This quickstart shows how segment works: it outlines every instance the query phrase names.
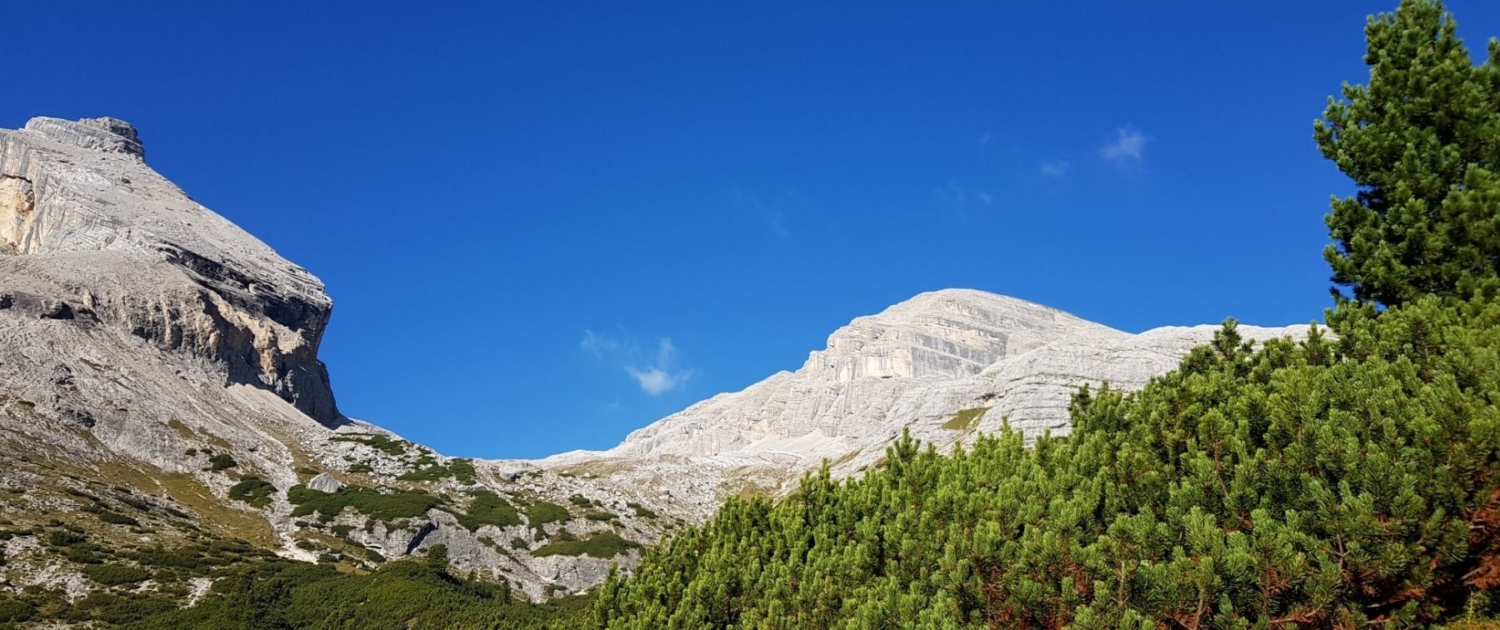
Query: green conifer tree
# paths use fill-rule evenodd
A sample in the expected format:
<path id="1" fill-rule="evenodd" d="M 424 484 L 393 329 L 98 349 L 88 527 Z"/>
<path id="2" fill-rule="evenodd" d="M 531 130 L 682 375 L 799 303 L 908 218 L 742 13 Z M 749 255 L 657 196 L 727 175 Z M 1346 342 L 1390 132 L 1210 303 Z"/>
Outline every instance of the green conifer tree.
<path id="1" fill-rule="evenodd" d="M 1352 288 L 1355 299 L 1391 306 L 1428 294 L 1469 296 L 1478 291 L 1494 294 L 1500 280 L 1500 42 L 1490 41 L 1488 62 L 1477 67 L 1456 33 L 1454 19 L 1437 0 L 1403 0 L 1395 13 L 1373 17 L 1368 21 L 1365 63 L 1371 67 L 1368 85 L 1343 86 L 1343 100 L 1331 99 L 1322 119 L 1315 122 L 1314 136 L 1321 151 L 1360 187 L 1355 197 L 1334 200 L 1327 222 L 1336 243 L 1325 250 L 1336 284 Z"/>

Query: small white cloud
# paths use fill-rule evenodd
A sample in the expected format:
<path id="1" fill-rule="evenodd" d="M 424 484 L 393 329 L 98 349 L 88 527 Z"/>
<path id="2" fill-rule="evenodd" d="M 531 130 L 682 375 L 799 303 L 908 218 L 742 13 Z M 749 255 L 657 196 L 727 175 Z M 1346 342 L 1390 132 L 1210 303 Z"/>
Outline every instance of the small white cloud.
<path id="1" fill-rule="evenodd" d="M 634 377 L 643 391 L 652 396 L 657 396 L 672 390 L 687 380 L 690 374 L 686 373 L 669 373 L 659 368 L 651 368 L 643 370 L 627 368 L 629 374 Z"/>
<path id="2" fill-rule="evenodd" d="M 1039 169 L 1040 174 L 1045 177 L 1057 179 L 1065 177 L 1071 168 L 1071 163 L 1065 160 L 1054 160 L 1040 162 Z"/>
<path id="3" fill-rule="evenodd" d="M 1130 127 L 1126 126 L 1117 129 L 1116 139 L 1099 149 L 1099 156 L 1105 160 L 1121 166 L 1142 162 L 1144 146 L 1151 140 L 1148 136 Z"/>
<path id="4" fill-rule="evenodd" d="M 682 386 L 693 374 L 692 369 L 680 369 L 675 366 L 678 351 L 670 338 L 660 338 L 655 350 L 647 350 L 632 337 L 610 337 L 586 329 L 580 347 L 586 352 L 601 360 L 615 363 L 634 379 L 644 392 L 655 397 Z"/>

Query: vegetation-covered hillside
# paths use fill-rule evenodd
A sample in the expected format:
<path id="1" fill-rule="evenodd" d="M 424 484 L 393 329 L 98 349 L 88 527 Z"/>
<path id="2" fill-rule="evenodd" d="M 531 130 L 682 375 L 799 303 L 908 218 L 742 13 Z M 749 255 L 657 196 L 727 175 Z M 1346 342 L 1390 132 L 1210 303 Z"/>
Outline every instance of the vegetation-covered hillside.
<path id="1" fill-rule="evenodd" d="M 1427 299 L 1383 313 L 1352 307 L 1339 312 L 1337 342 L 1316 334 L 1305 343 L 1273 342 L 1253 353 L 1228 324 L 1212 346 L 1195 349 L 1179 371 L 1128 397 L 1108 390 L 1082 393 L 1075 400 L 1073 436 L 1026 445 L 1018 432 L 982 439 L 970 451 L 944 456 L 904 440 L 890 449 L 886 468 L 838 485 L 825 474 L 808 477 L 799 496 L 776 505 L 760 500 L 730 502 L 710 525 L 689 531 L 651 553 L 635 577 L 606 584 L 598 613 L 609 628 L 1200 628 L 1412 626 L 1494 606 L 1486 592 L 1500 582 L 1500 413 L 1491 400 L 1500 390 L 1500 306 Z"/>
<path id="2" fill-rule="evenodd" d="M 653 550 L 633 577 L 608 581 L 596 609 L 600 626 L 616 629 L 791 628 L 1419 628 L 1457 620 L 1471 628 L 1500 608 L 1500 375 L 1500 303 L 1494 299 L 1500 256 L 1500 44 L 1491 42 L 1489 62 L 1475 67 L 1440 3 L 1405 0 L 1395 13 L 1369 21 L 1370 84 L 1347 88 L 1316 126 L 1318 146 L 1361 187 L 1356 197 L 1336 201 L 1328 222 L 1336 244 L 1327 251 L 1336 282 L 1353 289 L 1328 316 L 1332 336 L 1316 328 L 1305 343 L 1278 341 L 1255 350 L 1237 336 L 1233 321 L 1171 374 L 1133 395 L 1083 391 L 1074 400 L 1072 436 L 1041 439 L 1030 449 L 1016 432 L 981 439 L 971 450 L 942 455 L 905 440 L 890 448 L 885 469 L 838 484 L 825 472 L 806 478 L 800 494 L 784 502 L 731 501 L 713 521 Z"/>

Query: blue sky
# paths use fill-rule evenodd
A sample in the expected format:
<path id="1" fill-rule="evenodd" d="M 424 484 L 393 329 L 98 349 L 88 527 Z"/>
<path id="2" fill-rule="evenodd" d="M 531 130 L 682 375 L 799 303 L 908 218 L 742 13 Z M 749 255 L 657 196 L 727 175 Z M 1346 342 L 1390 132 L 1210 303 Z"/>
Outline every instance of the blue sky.
<path id="1" fill-rule="evenodd" d="M 779 370 L 797 368 L 839 325 L 924 291 L 967 286 L 1037 301 L 1125 330 L 1238 319 L 1267 326 L 1314 321 L 1329 303 L 1323 220 L 1329 196 L 1352 188 L 1314 149 L 1310 124 L 1342 81 L 1363 82 L 1364 17 L 1396 2 L 938 3 L 839 3 L 458 3 L 416 12 L 412 3 L 96 3 L 79 1 L 26 3 L 5 33 L 12 58 L 0 96 L 0 127 L 15 128 L 32 116 L 119 116 L 139 126 L 151 164 L 194 196 L 322 277 L 337 305 L 323 348 L 342 410 L 457 456 L 525 457 L 615 444 L 625 433 L 718 392 L 738 390 Z M 1463 0 L 1449 3 L 1472 50 L 1500 31 L 1500 4 Z"/>

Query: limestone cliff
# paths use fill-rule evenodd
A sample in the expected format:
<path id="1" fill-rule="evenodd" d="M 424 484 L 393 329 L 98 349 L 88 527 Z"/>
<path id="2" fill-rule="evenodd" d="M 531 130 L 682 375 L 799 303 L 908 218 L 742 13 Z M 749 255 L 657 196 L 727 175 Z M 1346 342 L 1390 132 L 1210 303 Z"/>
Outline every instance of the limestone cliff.
<path id="1" fill-rule="evenodd" d="M 227 220 L 197 203 L 145 164 L 142 140 L 131 125 L 115 119 L 62 120 L 38 117 L 19 130 L 0 130 L 0 525 L 75 530 L 122 548 L 145 540 L 169 547 L 239 539 L 285 556 L 368 568 L 445 544 L 457 569 L 511 582 L 532 599 L 576 592 L 600 582 L 614 563 L 632 564 L 639 554 L 632 548 L 607 558 L 539 552 L 554 542 L 609 533 L 637 544 L 654 542 L 667 524 L 624 495 L 535 469 L 524 479 L 448 458 L 371 425 L 340 416 L 318 348 L 333 306 L 319 280 Z M 62 588 L 73 598 L 91 589 L 76 559 L 0 532 L 0 595 L 8 588 Z M 469 515 L 477 503 L 488 505 L 487 520 Z M 311 511 L 309 496 L 335 506 Z"/>
<path id="2" fill-rule="evenodd" d="M 146 339 L 161 349 L 203 359 L 229 384 L 245 384 L 269 389 L 324 425 L 338 422 L 339 416 L 326 370 L 316 354 L 333 306 L 321 282 L 233 224 L 200 205 L 143 163 L 144 150 L 135 129 L 123 121 L 103 117 L 75 122 L 37 117 L 19 131 L 0 131 L 0 254 L 0 293 L 12 308 L 49 318 L 81 318 Z"/>
<path id="3" fill-rule="evenodd" d="M 1133 390 L 1173 368 L 1190 348 L 1209 341 L 1216 327 L 1162 328 L 1133 336 L 1038 304 L 974 290 L 945 290 L 922 294 L 873 316 L 859 317 L 830 336 L 825 350 L 813 352 L 798 371 L 778 373 L 739 392 L 718 395 L 631 433 L 621 444 L 605 452 L 575 451 L 542 461 L 549 468 L 595 474 L 620 486 L 655 488 L 672 509 L 700 518 L 710 513 L 725 496 L 748 492 L 784 493 L 793 490 L 802 473 L 829 461 L 836 475 L 853 475 L 883 458 L 885 446 L 905 431 L 940 448 L 1009 426 L 1031 435 L 1067 433 L 1070 396 L 1085 383 Z M 1250 339 L 1305 335 L 1306 327 L 1266 328 L 1243 326 L 1240 331 Z"/>

